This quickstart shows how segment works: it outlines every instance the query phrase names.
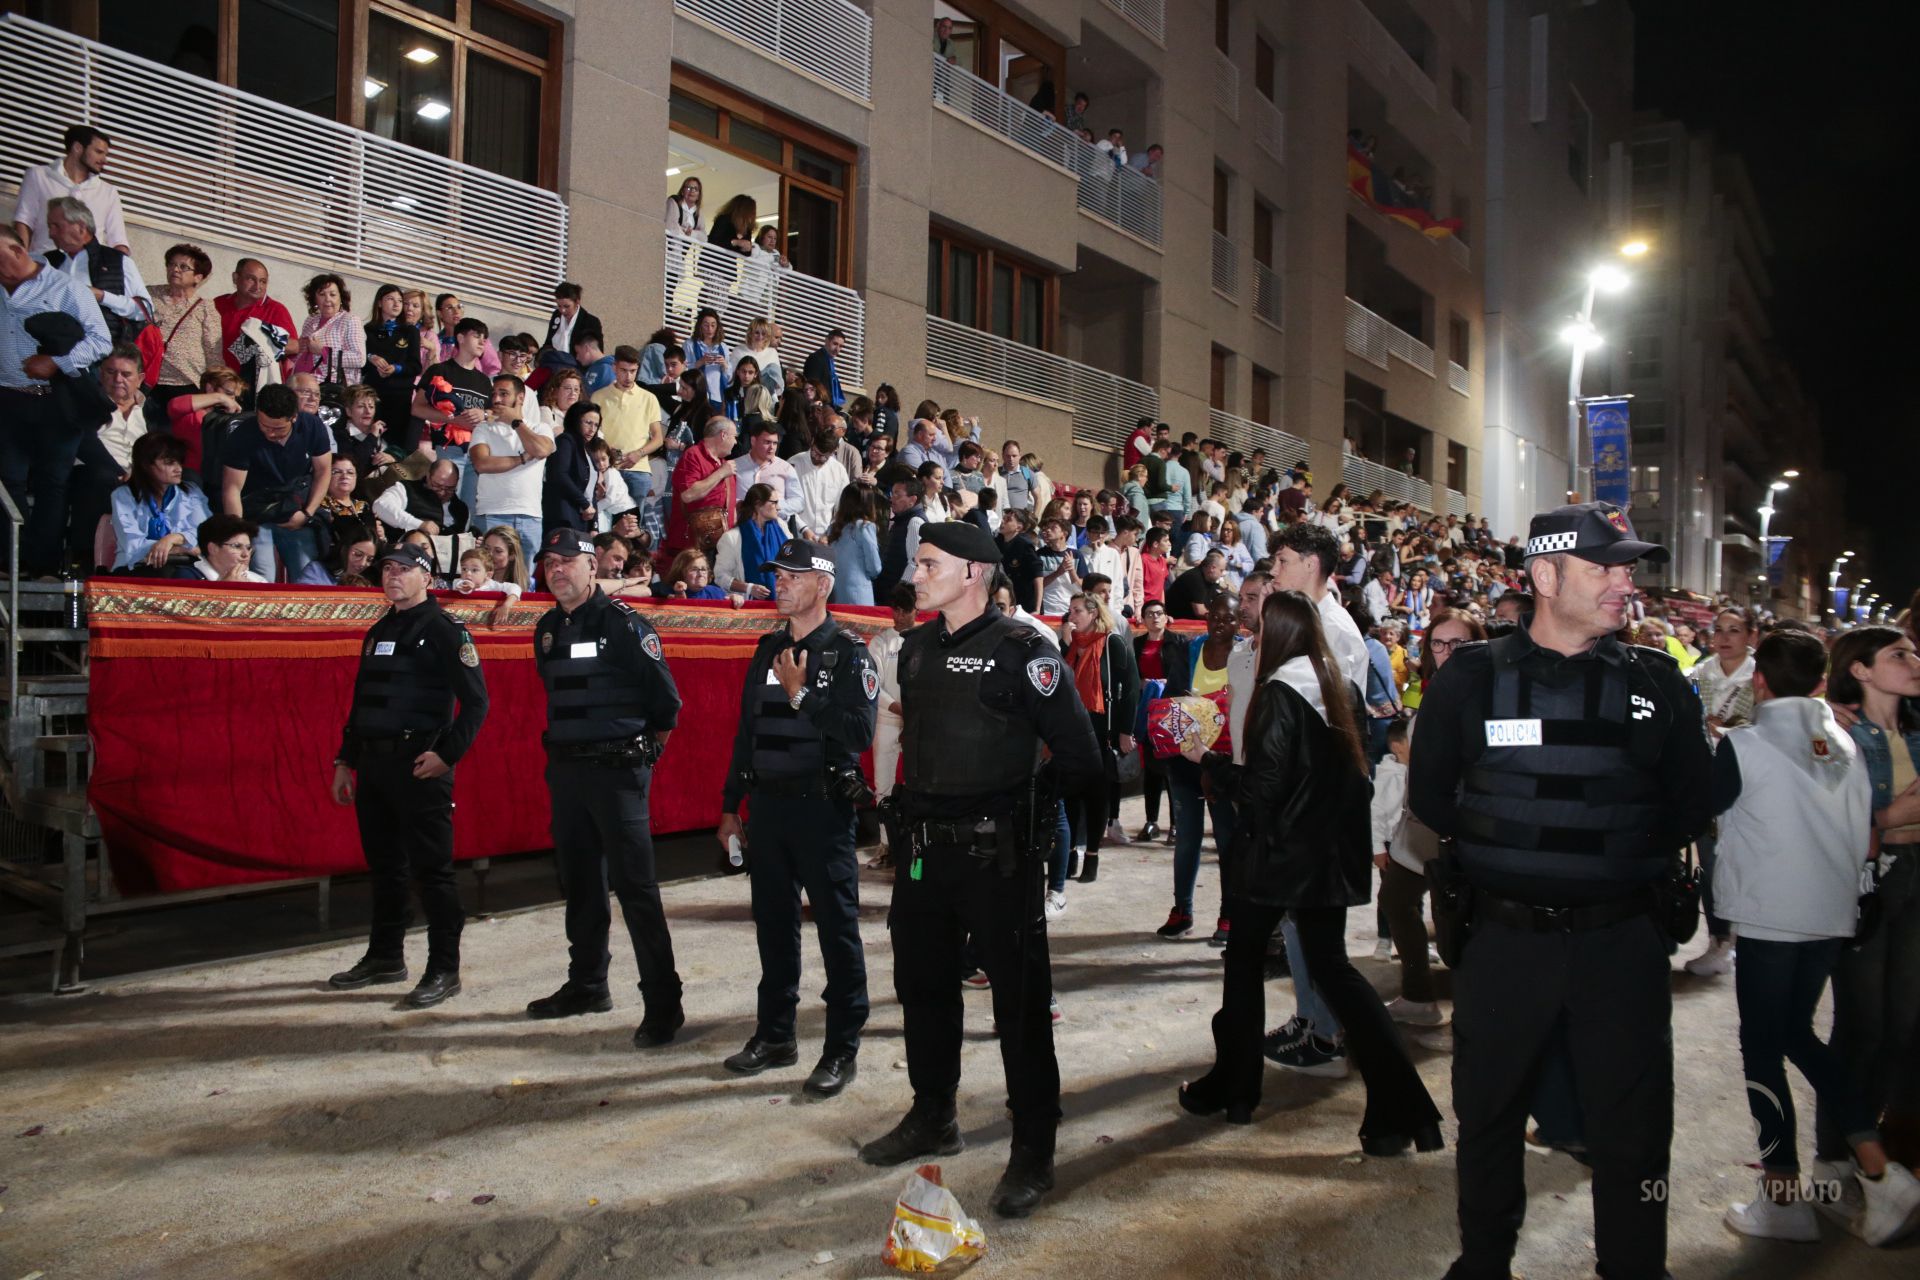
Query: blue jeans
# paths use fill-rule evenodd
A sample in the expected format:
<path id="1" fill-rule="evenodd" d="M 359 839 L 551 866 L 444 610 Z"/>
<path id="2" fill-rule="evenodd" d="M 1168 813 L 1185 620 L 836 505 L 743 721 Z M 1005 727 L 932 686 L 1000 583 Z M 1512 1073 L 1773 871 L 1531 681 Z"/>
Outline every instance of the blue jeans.
<path id="1" fill-rule="evenodd" d="M 1311 978 L 1294 916 L 1290 912 L 1282 921 L 1280 927 L 1285 944 L 1296 1001 L 1296 1013 L 1313 1027 L 1315 1034 L 1326 1040 L 1337 1040 L 1345 1034 L 1341 1022 L 1324 1000 Z"/>
<path id="2" fill-rule="evenodd" d="M 1064 892 L 1070 861 L 1071 831 L 1064 802 L 1056 802 L 1056 841 L 1052 855 L 1049 860 L 1049 889 L 1053 892 Z"/>
<path id="3" fill-rule="evenodd" d="M 509 515 L 487 515 L 476 518 L 475 530 L 480 536 L 495 528 L 510 528 L 518 538 L 524 559 L 530 569 L 539 553 L 543 526 L 542 519 L 538 516 L 513 514 Z M 530 581 L 519 584 L 524 588 L 531 586 Z"/>
<path id="4" fill-rule="evenodd" d="M 288 582 L 294 582 L 318 557 L 317 542 L 313 529 L 305 528 L 296 530 L 277 526 L 263 526 L 254 540 L 251 568 L 269 581 L 276 581 L 276 564 L 285 563 Z"/>
<path id="5" fill-rule="evenodd" d="M 1207 803 L 1201 794 L 1199 768 L 1183 758 L 1170 758 L 1168 762 L 1168 787 L 1171 806 L 1171 819 L 1175 828 L 1174 875 L 1174 911 L 1191 917 L 1206 819 L 1210 810 L 1217 852 L 1230 848 L 1236 818 L 1231 806 L 1221 801 Z"/>
<path id="6" fill-rule="evenodd" d="M 1831 1110 L 1849 1145 L 1878 1140 L 1875 1113 L 1854 1089 L 1842 1054 L 1821 1040 L 1813 1028 L 1813 1015 L 1846 941 L 1841 939 L 1791 942 L 1741 938 L 1735 975 L 1736 995 L 1740 1016 L 1739 1035 L 1750 1111 L 1756 1123 L 1762 1168 L 1771 1174 L 1796 1175 L 1799 1169 L 1794 1108 L 1784 1066 L 1790 1059 L 1813 1088 L 1822 1105 Z"/>
<path id="7" fill-rule="evenodd" d="M 1695 842 L 1699 857 L 1701 874 L 1701 897 L 1704 913 L 1710 936 L 1715 939 L 1724 939 L 1730 936 L 1729 925 L 1715 914 L 1712 887 L 1713 873 L 1716 860 L 1717 844 L 1712 836 L 1703 835 Z"/>

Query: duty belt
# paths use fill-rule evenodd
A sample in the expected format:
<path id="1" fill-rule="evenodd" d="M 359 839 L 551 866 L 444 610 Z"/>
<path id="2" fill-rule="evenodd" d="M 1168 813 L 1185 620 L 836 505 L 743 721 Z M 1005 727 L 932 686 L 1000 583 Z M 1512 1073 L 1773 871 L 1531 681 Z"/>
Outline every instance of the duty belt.
<path id="1" fill-rule="evenodd" d="M 1604 903 L 1570 907 L 1546 907 L 1518 902 L 1475 890 L 1472 909 L 1478 918 L 1496 920 L 1512 928 L 1541 933 L 1576 933 L 1602 928 L 1654 911 L 1657 899 L 1651 888 L 1643 888 L 1624 898 Z"/>
<path id="2" fill-rule="evenodd" d="M 658 743 L 649 733 L 632 738 L 576 743 L 564 743 L 545 742 L 549 755 L 554 759 L 628 765 L 637 764 L 651 766 L 659 757 Z"/>
<path id="3" fill-rule="evenodd" d="M 823 774 L 811 774 L 783 777 L 766 777 L 755 774 L 749 785 L 749 790 L 779 795 L 806 795 L 825 793 L 827 780 Z"/>
<path id="4" fill-rule="evenodd" d="M 438 729 L 425 730 L 408 730 L 393 734 L 369 735 L 356 733 L 354 737 L 357 744 L 365 750 L 374 751 L 393 751 L 418 745 L 425 745 L 437 740 L 442 731 Z"/>

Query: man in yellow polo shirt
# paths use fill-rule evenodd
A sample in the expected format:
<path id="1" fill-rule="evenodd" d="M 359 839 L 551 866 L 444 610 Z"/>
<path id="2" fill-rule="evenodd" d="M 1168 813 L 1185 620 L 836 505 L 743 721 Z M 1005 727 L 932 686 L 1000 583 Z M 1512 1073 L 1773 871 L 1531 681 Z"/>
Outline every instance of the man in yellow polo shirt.
<path id="1" fill-rule="evenodd" d="M 662 448 L 665 436 L 664 415 L 657 397 L 637 381 L 641 355 L 633 346 L 623 345 L 614 349 L 614 382 L 600 389 L 592 398 L 601 413 L 600 433 L 614 452 L 613 465 L 625 478 L 630 494 L 643 513 L 643 524 L 655 528 L 654 519 L 645 514 L 657 504 L 651 497 L 651 478 L 648 459 Z"/>

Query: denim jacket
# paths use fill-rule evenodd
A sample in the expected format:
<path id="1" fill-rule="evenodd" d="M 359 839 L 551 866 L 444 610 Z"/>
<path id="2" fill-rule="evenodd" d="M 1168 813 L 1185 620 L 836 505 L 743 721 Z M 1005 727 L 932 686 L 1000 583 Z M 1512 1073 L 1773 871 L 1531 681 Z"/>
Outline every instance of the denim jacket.
<path id="1" fill-rule="evenodd" d="M 1893 799 L 1892 785 L 1893 769 L 1890 746 L 1885 731 L 1863 717 L 1858 720 L 1850 731 L 1853 740 L 1861 748 L 1872 784 L 1872 806 L 1876 813 Z M 1912 730 L 1902 734 L 1915 765 L 1920 765 L 1920 730 Z"/>

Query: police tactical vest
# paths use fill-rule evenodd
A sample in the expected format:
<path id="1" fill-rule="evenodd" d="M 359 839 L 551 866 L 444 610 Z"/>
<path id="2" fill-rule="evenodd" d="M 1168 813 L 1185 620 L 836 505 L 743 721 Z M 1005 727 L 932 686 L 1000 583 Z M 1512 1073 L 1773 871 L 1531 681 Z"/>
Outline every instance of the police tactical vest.
<path id="1" fill-rule="evenodd" d="M 881 571 L 874 580 L 874 596 L 876 603 L 885 604 L 887 595 L 895 585 L 907 577 L 909 566 L 907 551 L 908 534 L 912 521 L 916 519 L 925 520 L 925 507 L 917 506 L 907 512 L 894 516 L 888 530 L 887 543 L 883 551 Z"/>
<path id="2" fill-rule="evenodd" d="M 793 709 L 784 687 L 770 679 L 772 658 L 791 642 L 782 634 L 780 643 L 770 651 L 768 675 L 757 688 L 748 691 L 753 713 L 751 765 L 756 780 L 814 778 L 824 777 L 826 768 L 826 741 L 813 719 Z M 808 655 L 806 678 L 809 699 L 830 697 L 830 683 L 846 660 L 846 646 L 837 635 L 818 652 Z"/>
<path id="3" fill-rule="evenodd" d="M 612 665 L 602 657 L 606 643 L 604 636 L 590 641 L 583 629 L 542 634 L 555 636 L 555 650 L 540 667 L 548 698 L 548 742 L 560 744 L 579 744 L 633 740 L 650 730 L 645 714 L 646 690 L 641 677 Z M 601 618 L 601 630 L 627 624 L 624 613 L 610 607 Z M 592 644 L 591 656 L 574 656 L 574 647 Z M 571 639 L 560 641 L 560 635 L 571 635 Z"/>
<path id="4" fill-rule="evenodd" d="M 1630 649 L 1619 663 L 1596 659 L 1569 664 L 1569 682 L 1548 685 L 1509 658 L 1524 638 L 1504 637 L 1490 644 L 1493 676 L 1483 755 L 1465 772 L 1459 804 L 1458 856 L 1464 870 L 1588 883 L 1615 882 L 1627 889 L 1660 877 L 1672 851 L 1656 848 L 1649 837 L 1661 816 L 1662 794 L 1657 764 L 1671 709 L 1656 707 L 1653 682 L 1640 673 Z"/>
<path id="5" fill-rule="evenodd" d="M 363 645 L 363 653 L 350 720 L 352 731 L 366 739 L 394 738 L 406 733 L 439 730 L 453 722 L 454 696 L 442 665 L 428 647 L 426 629 L 421 627 L 410 640 L 382 641 L 371 631 Z M 391 652 L 379 652 L 391 645 Z"/>
<path id="6" fill-rule="evenodd" d="M 943 646 L 931 626 L 923 637 L 912 637 L 900 660 L 899 677 L 903 715 L 902 741 L 906 786 L 917 792 L 949 796 L 976 796 L 1008 792 L 1023 787 L 1033 775 L 1040 743 L 1037 731 L 1013 699 L 1006 707 L 992 707 L 981 697 L 981 684 L 1004 641 L 1024 629 L 1023 625 L 1003 616 L 960 642 Z M 1011 672 L 1014 680 L 1025 680 L 1023 672 Z"/>

